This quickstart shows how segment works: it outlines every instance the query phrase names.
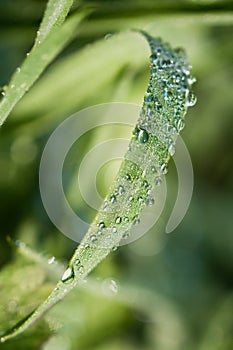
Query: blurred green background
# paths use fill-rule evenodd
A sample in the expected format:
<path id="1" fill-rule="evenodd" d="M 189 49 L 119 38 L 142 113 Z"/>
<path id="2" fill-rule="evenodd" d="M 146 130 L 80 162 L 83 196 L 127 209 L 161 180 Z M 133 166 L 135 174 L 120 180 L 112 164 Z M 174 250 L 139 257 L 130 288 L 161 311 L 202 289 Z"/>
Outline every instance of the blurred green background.
<path id="1" fill-rule="evenodd" d="M 41 77 L 15 108 L 7 121 L 0 130 L 0 267 L 0 333 L 5 331 L 30 312 L 50 291 L 63 271 L 57 260 L 66 264 L 77 244 L 57 231 L 47 216 L 40 198 L 38 180 L 38 169 L 41 155 L 47 139 L 60 122 L 78 110 L 99 103 L 117 101 L 141 104 L 149 76 L 148 54 L 149 50 L 144 40 L 138 34 L 127 32 L 133 28 L 141 28 L 156 36 L 160 36 L 174 45 L 184 47 L 193 66 L 193 73 L 198 80 L 194 87 L 199 102 L 188 113 L 186 126 L 182 134 L 192 158 L 195 180 L 192 202 L 183 221 L 172 234 L 166 235 L 164 229 L 175 199 L 177 184 L 174 165 L 171 165 L 167 180 L 169 193 L 166 207 L 157 225 L 141 239 L 112 253 L 91 275 L 90 281 L 83 287 L 76 290 L 52 310 L 41 322 L 19 338 L 3 345 L 2 349 L 89 350 L 156 350 L 233 350 L 233 241 L 232 237 L 233 185 L 232 149 L 233 145 L 233 66 L 233 7 L 232 1 L 197 0 L 189 1 L 105 1 L 82 2 L 95 8 L 94 12 L 82 23 L 75 38 L 46 70 Z M 4 87 L 31 47 L 47 1 L 40 0 L 0 0 L 0 85 Z M 89 133 L 73 147 L 66 169 L 68 179 L 72 179 L 84 155 L 98 141 L 112 136 L 123 137 L 125 130 L 104 128 Z M 71 182 L 67 187 L 74 209 L 90 222 L 95 213 L 83 201 L 75 185 Z M 104 176 L 99 176 L 97 186 L 101 193 L 105 194 L 110 180 L 103 181 Z M 27 250 L 24 246 L 16 247 L 7 241 L 8 236 L 26 243 L 32 250 Z M 79 10 L 76 2 L 72 12 Z"/>

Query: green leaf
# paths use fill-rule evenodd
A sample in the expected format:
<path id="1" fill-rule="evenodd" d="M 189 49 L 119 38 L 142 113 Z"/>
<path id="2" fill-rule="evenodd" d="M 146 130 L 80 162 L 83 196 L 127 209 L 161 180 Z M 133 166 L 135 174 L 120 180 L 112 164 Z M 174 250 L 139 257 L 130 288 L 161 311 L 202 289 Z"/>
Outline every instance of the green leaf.
<path id="1" fill-rule="evenodd" d="M 72 6 L 73 0 L 50 0 L 47 4 L 47 6 L 41 23 L 38 31 L 35 43 L 35 45 L 40 45 L 42 42 L 47 36 L 47 35 L 53 31 L 56 31 L 57 27 L 61 25 L 64 21 L 68 13 L 71 6 Z"/>
<path id="2" fill-rule="evenodd" d="M 190 77 L 190 67 L 186 59 L 186 55 L 183 49 L 172 49 L 170 45 L 164 42 L 159 38 L 153 38 L 145 32 L 141 32 L 150 45 L 152 55 L 150 56 L 151 66 L 151 73 L 148 87 L 144 97 L 142 109 L 127 152 L 114 182 L 99 211 L 70 261 L 68 266 L 56 287 L 44 302 L 17 327 L 7 333 L 1 338 L 2 342 L 14 337 L 24 331 L 55 304 L 62 299 L 77 285 L 82 284 L 86 276 L 114 249 L 118 247 L 122 239 L 127 238 L 129 230 L 138 222 L 142 211 L 145 206 L 155 202 L 151 194 L 155 187 L 161 183 L 161 176 L 167 172 L 167 165 L 175 150 L 175 142 L 184 125 L 184 119 L 188 106 L 193 106 L 197 100 L 191 89 L 194 79 Z"/>
<path id="3" fill-rule="evenodd" d="M 83 10 L 82 13 L 75 14 L 71 17 L 61 26 L 55 29 L 57 31 L 51 31 L 43 40 L 40 44 L 35 45 L 23 63 L 21 67 L 17 69 L 4 93 L 4 97 L 0 104 L 0 127 L 4 122 L 16 104 L 23 96 L 37 79 L 48 65 L 72 38 L 78 25 L 88 12 Z"/>

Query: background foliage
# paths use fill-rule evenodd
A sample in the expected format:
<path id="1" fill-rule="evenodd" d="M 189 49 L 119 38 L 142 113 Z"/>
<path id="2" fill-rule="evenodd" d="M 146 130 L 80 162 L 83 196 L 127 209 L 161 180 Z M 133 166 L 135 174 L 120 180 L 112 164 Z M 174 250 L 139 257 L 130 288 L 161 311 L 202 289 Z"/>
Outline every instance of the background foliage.
<path id="1" fill-rule="evenodd" d="M 193 66 L 193 73 L 199 79 L 194 89 L 199 99 L 196 107 L 189 111 L 183 137 L 189 149 L 194 166 L 195 184 L 193 197 L 188 213 L 180 226 L 170 235 L 164 234 L 164 227 L 174 201 L 176 190 L 176 178 L 174 168 L 170 169 L 168 177 L 169 196 L 166 209 L 155 228 L 140 240 L 113 253 L 92 273 L 91 280 L 84 286 L 76 290 L 57 306 L 37 325 L 20 338 L 2 345 L 2 349 L 53 349 L 138 350 L 174 350 L 178 349 L 229 350 L 233 348 L 232 330 L 233 326 L 233 300 L 232 287 L 233 265 L 232 212 L 233 169 L 232 164 L 232 106 L 232 55 L 233 16 L 231 1 L 101 1 L 90 3 L 83 1 L 82 5 L 94 7 L 95 11 L 81 24 L 72 41 L 46 70 L 38 81 L 14 109 L 8 120 L 0 130 L 0 266 L 0 332 L 5 331 L 25 316 L 47 295 L 61 275 L 63 266 L 48 259 L 54 256 L 65 263 L 72 254 L 76 244 L 57 231 L 50 222 L 40 200 L 38 184 L 38 167 L 42 151 L 47 139 L 56 126 L 73 112 L 98 103 L 114 101 L 125 101 L 141 104 L 148 80 L 148 49 L 144 41 L 138 38 L 137 34 L 125 32 L 132 28 L 141 28 L 176 45 L 185 47 Z M 40 0 L 0 1 L 0 85 L 4 86 L 31 48 L 47 1 Z M 66 166 L 67 176 L 72 179 L 74 171 L 88 149 L 100 138 L 108 137 L 110 132 L 121 137 L 120 130 L 107 130 L 90 133 L 74 147 Z M 94 214 L 83 202 L 75 186 L 69 188 L 70 200 L 77 211 L 90 221 Z M 104 177 L 99 175 L 98 188 L 103 194 L 106 190 L 110 180 L 101 181 Z M 32 250 L 20 244 L 16 247 L 5 239 L 8 236 L 25 242 Z M 79 3 L 74 3 L 72 13 L 79 11 Z M 119 35 L 108 35 L 121 31 Z"/>

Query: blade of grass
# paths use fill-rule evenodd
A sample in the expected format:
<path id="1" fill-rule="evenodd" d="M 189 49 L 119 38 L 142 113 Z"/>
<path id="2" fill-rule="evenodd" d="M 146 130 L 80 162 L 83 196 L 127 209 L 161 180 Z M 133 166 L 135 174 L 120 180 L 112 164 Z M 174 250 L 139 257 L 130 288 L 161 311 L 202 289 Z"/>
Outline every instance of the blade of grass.
<path id="1" fill-rule="evenodd" d="M 4 93 L 4 97 L 0 104 L 0 127 L 7 118 L 9 114 L 16 104 L 29 89 L 38 78 L 44 70 L 56 56 L 73 37 L 78 25 L 88 12 L 87 10 L 84 10 L 80 13 L 76 14 L 71 17 L 61 26 L 47 35 L 41 43 L 34 46 L 23 63 L 21 67 L 17 69 Z"/>
<path id="2" fill-rule="evenodd" d="M 41 44 L 42 41 L 46 38 L 48 34 L 57 29 L 64 21 L 73 3 L 73 0 L 50 0 L 47 4 L 45 12 L 41 23 L 39 28 L 35 42 L 35 46 Z"/>

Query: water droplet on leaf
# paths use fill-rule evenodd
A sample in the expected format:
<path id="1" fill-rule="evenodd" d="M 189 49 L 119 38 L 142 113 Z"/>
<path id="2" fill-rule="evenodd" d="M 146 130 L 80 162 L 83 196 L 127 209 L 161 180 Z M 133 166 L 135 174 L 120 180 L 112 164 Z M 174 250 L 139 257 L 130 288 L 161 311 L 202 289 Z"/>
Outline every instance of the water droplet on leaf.
<path id="1" fill-rule="evenodd" d="M 74 273 L 72 268 L 70 267 L 68 267 L 63 274 L 62 279 L 61 277 L 62 282 L 66 282 L 70 281 L 74 279 Z"/>

